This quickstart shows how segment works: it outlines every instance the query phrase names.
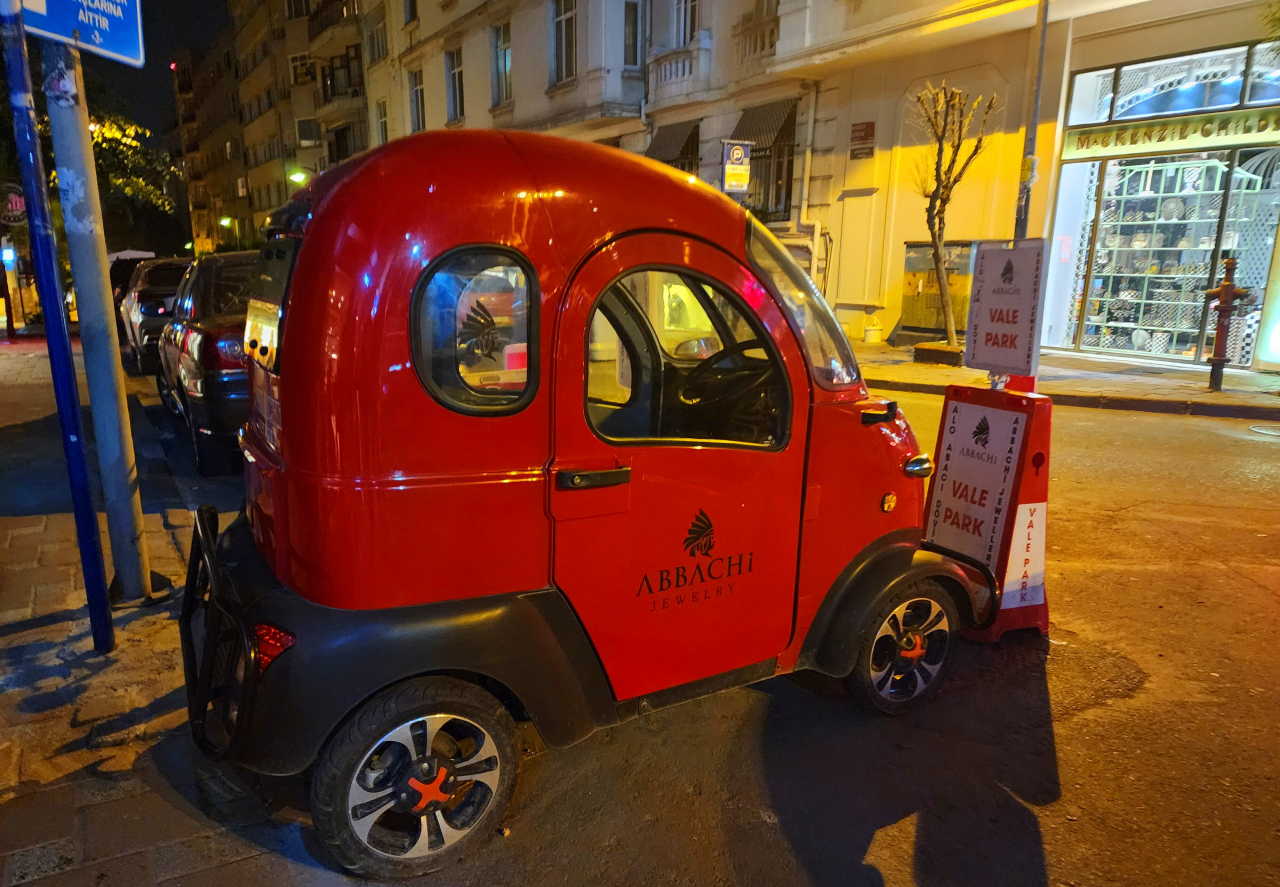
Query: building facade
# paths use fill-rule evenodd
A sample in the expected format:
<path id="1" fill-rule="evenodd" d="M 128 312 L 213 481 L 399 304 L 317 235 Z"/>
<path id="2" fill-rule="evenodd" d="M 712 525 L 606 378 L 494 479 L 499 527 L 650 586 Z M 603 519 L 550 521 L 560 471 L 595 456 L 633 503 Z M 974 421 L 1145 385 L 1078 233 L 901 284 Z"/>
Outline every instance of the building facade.
<path id="1" fill-rule="evenodd" d="M 247 197 L 240 117 L 240 105 L 233 36 L 229 33 L 222 36 L 199 58 L 184 50 L 171 62 L 177 99 L 177 131 L 192 232 L 192 248 L 197 253 L 211 252 L 224 245 L 233 245 L 235 226 L 242 226 L 247 231 L 253 222 Z M 219 224 L 224 217 L 235 221 L 230 227 Z"/>

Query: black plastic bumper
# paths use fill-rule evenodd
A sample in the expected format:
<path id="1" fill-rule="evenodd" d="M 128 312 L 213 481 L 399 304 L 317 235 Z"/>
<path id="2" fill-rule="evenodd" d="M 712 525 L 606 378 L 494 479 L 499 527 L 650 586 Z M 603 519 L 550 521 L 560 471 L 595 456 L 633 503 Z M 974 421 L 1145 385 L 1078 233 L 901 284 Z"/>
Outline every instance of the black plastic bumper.
<path id="1" fill-rule="evenodd" d="M 200 396 L 188 395 L 188 406 L 192 413 L 192 419 L 197 427 L 219 435 L 234 436 L 247 421 L 249 410 L 249 387 L 246 371 L 206 376 L 202 381 L 203 392 Z"/>
<path id="2" fill-rule="evenodd" d="M 210 506 L 200 507 L 180 624 L 192 734 L 206 755 L 229 758 L 248 769 L 270 775 L 294 775 L 309 768 L 330 735 L 363 702 L 381 690 L 406 679 L 425 674 L 452 674 L 476 680 L 517 711 L 526 711 L 548 746 L 564 748 L 619 719 L 603 669 L 582 627 L 563 595 L 554 588 L 390 609 L 340 610 L 308 602 L 279 583 L 256 550 L 247 521 L 241 516 L 211 545 L 218 517 Z M 296 642 L 259 674 L 254 628 L 263 623 L 294 634 Z"/>

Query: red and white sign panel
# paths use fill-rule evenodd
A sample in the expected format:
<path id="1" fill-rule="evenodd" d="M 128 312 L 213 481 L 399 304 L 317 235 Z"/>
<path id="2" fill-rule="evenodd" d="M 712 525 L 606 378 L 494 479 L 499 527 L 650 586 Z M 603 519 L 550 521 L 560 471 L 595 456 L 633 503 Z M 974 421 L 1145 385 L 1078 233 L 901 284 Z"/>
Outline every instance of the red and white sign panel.
<path id="1" fill-rule="evenodd" d="M 939 448 L 937 475 L 927 513 L 926 540 L 982 561 L 995 572 L 1003 537 L 1003 526 L 1008 514 L 1026 417 L 1022 413 L 959 401 L 949 401 L 946 406 Z"/>
<path id="2" fill-rule="evenodd" d="M 938 467 L 928 491 L 924 540 L 987 564 L 1003 592 L 1000 610 L 993 626 L 970 635 L 975 640 L 995 641 L 1007 630 L 1035 627 L 1045 634 L 1049 630 L 1045 588 L 1045 540 L 1052 402 L 1043 395 L 951 385 L 947 390 L 935 461 Z"/>
<path id="3" fill-rule="evenodd" d="M 1044 247 L 1044 239 L 1029 239 L 1016 242 L 1012 250 L 999 243 L 983 243 L 979 245 L 972 288 L 969 321 L 965 350 L 965 365 L 1001 374 L 1035 376 L 1038 369 L 1041 318 L 1040 309 Z"/>

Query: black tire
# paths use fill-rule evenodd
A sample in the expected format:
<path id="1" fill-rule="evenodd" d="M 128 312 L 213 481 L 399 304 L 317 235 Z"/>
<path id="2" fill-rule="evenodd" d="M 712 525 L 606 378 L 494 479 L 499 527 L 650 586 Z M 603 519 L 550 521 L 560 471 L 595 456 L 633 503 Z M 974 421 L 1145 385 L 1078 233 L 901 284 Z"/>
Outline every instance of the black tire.
<path id="1" fill-rule="evenodd" d="M 163 367 L 156 372 L 155 377 L 157 391 L 162 404 L 171 417 L 180 415 L 180 410 L 177 405 L 176 398 L 165 378 Z"/>
<path id="2" fill-rule="evenodd" d="M 960 624 L 955 602 L 945 588 L 935 580 L 925 579 L 884 594 L 859 626 L 854 646 L 856 651 L 853 670 L 846 679 L 846 685 L 859 706 L 898 716 L 919 709 L 934 696 L 945 679 L 954 658 Z"/>
<path id="3" fill-rule="evenodd" d="M 311 815 L 319 836 L 338 862 L 351 874 L 374 879 L 402 879 L 440 870 L 476 849 L 496 831 L 514 790 L 518 766 L 514 722 L 500 702 L 479 687 L 454 678 L 428 677 L 409 680 L 377 695 L 358 709 L 328 742 L 320 754 L 311 783 Z M 496 786 L 478 781 L 458 780 L 451 768 L 441 786 L 454 786 L 451 798 L 442 805 L 410 792 L 396 800 L 392 788 L 417 766 L 439 777 L 441 765 L 452 768 L 454 759 L 447 754 L 449 748 L 460 749 L 458 759 L 469 773 L 496 760 L 497 777 L 490 768 L 483 772 Z M 389 803 L 369 813 L 368 842 L 357 834 L 351 813 L 353 788 L 364 789 L 364 775 L 382 784 L 366 793 L 375 805 L 385 797 Z M 419 753 L 389 738 L 429 718 L 438 725 L 433 745 Z M 428 842 L 421 855 L 401 858 L 372 844 L 398 837 L 408 844 L 408 853 L 418 852 L 421 840 Z M 488 736 L 494 753 L 472 764 L 491 745 L 483 737 L 459 742 L 453 736 L 477 726 Z M 430 848 L 443 837 L 441 819 L 451 829 L 465 821 L 465 831 L 456 831 L 451 843 Z M 427 803 L 426 812 L 417 818 L 402 807 Z M 415 818 L 418 822 L 417 838 L 413 838 Z M 462 810 L 461 819 L 447 820 Z M 421 732 L 413 740 L 421 743 Z"/>

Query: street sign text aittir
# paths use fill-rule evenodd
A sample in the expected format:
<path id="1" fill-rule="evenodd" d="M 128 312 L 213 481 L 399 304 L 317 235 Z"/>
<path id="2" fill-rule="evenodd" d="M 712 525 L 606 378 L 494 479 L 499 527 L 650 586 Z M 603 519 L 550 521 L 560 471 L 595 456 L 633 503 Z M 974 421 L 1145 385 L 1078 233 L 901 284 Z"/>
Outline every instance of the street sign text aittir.
<path id="1" fill-rule="evenodd" d="M 145 56 L 142 29 L 141 0 L 23 0 L 23 23 L 27 32 L 72 45 L 79 49 L 136 67 L 144 66 Z"/>

